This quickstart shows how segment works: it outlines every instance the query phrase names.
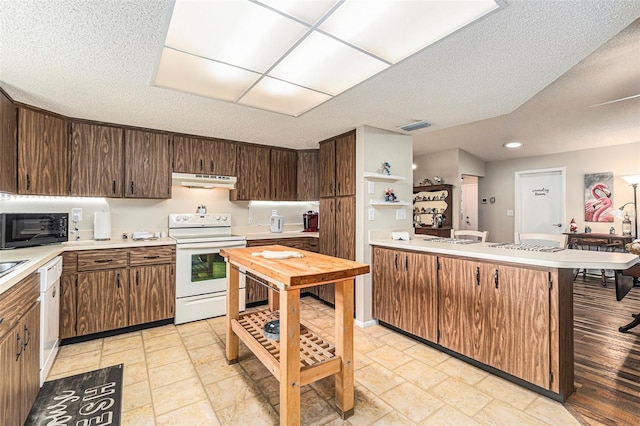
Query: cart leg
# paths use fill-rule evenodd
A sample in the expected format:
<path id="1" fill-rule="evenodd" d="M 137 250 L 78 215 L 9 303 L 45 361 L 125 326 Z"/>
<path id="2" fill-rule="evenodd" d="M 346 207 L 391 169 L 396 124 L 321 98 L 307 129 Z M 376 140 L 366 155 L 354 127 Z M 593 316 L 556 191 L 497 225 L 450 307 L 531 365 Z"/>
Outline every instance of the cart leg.
<path id="1" fill-rule="evenodd" d="M 238 336 L 232 331 L 231 320 L 239 318 L 239 270 L 228 262 L 226 263 L 227 284 L 226 313 L 226 358 L 228 364 L 238 363 L 239 341 Z"/>
<path id="2" fill-rule="evenodd" d="M 300 305 L 300 289 L 280 290 L 280 305 L 280 425 L 300 425 L 300 419 Z"/>
<path id="3" fill-rule="evenodd" d="M 350 279 L 335 283 L 335 353 L 342 359 L 342 367 L 340 372 L 335 375 L 335 397 L 336 407 L 344 420 L 354 414 L 354 369 L 353 336 L 354 284 L 354 279 Z"/>

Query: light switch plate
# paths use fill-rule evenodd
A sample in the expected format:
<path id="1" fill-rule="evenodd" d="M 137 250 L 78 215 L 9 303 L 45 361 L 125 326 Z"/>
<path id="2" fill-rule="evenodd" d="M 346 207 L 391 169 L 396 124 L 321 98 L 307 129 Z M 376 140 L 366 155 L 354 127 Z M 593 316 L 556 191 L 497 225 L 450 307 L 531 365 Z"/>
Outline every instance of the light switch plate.
<path id="1" fill-rule="evenodd" d="M 506 216 L 512 217 L 513 215 L 514 217 L 514 211 L 512 210 L 507 210 L 506 212 Z"/>
<path id="2" fill-rule="evenodd" d="M 368 211 L 368 220 L 372 221 L 375 220 L 375 209 L 373 208 L 369 208 Z"/>
<path id="3" fill-rule="evenodd" d="M 402 208 L 400 209 L 396 209 L 396 220 L 405 220 L 406 218 L 406 210 Z"/>
<path id="4" fill-rule="evenodd" d="M 375 187 L 374 182 L 370 182 L 372 181 L 368 182 L 368 193 L 370 194 L 374 194 L 375 192 Z"/>
<path id="5" fill-rule="evenodd" d="M 82 208 L 72 208 L 72 212 L 71 210 L 72 216 L 72 221 L 74 222 L 78 222 L 82 221 Z"/>

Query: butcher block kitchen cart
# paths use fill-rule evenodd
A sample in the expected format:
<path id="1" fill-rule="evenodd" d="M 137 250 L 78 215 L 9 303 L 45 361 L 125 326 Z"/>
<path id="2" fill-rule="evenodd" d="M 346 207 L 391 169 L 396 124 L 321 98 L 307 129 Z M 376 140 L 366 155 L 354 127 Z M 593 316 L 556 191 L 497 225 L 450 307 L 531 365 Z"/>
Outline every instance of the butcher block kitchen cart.
<path id="1" fill-rule="evenodd" d="M 353 341 L 354 277 L 370 272 L 369 265 L 301 250 L 296 251 L 304 256 L 282 259 L 272 259 L 259 256 L 263 251 L 272 252 L 292 251 L 287 246 L 267 246 L 227 249 L 223 249 L 219 252 L 227 261 L 227 311 L 226 358 L 229 363 L 238 362 L 239 339 L 244 343 L 280 382 L 280 425 L 300 424 L 300 387 L 332 375 L 335 379 L 335 402 L 339 413 L 344 419 L 354 414 L 354 364 Z M 300 289 L 335 282 L 335 341 L 333 346 L 300 324 Z M 240 269 L 259 277 L 271 288 L 268 311 L 255 312 L 239 315 L 239 279 Z M 279 303 L 280 337 L 278 342 L 263 337 L 262 326 L 277 308 Z"/>

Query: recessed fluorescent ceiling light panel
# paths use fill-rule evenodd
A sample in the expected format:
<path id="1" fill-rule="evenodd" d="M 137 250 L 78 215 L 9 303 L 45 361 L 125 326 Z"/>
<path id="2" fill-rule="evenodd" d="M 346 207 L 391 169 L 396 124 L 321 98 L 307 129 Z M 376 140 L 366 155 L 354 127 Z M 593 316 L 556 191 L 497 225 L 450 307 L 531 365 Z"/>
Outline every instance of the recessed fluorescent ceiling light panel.
<path id="1" fill-rule="evenodd" d="M 210 1 L 176 0 L 155 80 L 155 85 L 293 116 L 298 116 L 406 58 L 503 5 L 496 0 L 312 0 L 302 1 L 280 0 L 218 0 Z"/>

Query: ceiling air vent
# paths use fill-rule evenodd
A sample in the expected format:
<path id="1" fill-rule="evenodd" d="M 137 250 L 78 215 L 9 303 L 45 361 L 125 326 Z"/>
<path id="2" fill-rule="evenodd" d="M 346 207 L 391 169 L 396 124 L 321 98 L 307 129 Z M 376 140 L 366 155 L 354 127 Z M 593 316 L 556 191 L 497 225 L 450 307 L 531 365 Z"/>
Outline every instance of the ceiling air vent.
<path id="1" fill-rule="evenodd" d="M 405 131 L 409 132 L 424 128 L 429 127 L 431 124 L 426 121 L 422 120 L 418 121 L 401 126 L 399 126 L 399 128 Z"/>

